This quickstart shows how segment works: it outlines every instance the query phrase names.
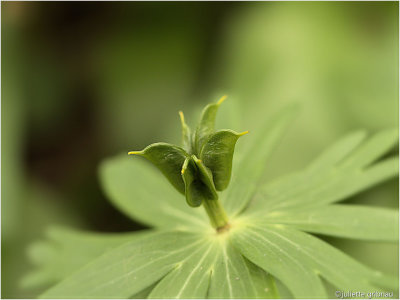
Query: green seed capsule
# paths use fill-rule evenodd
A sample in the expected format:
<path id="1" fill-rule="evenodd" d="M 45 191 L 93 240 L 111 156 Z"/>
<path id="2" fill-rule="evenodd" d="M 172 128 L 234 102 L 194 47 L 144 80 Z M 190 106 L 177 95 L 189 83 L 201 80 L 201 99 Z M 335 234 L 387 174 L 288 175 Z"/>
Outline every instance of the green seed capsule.
<path id="1" fill-rule="evenodd" d="M 190 157 L 186 158 L 181 171 L 182 177 L 185 184 L 185 192 L 187 203 L 191 206 L 196 207 L 201 205 L 203 201 L 219 199 L 212 180 L 212 175 L 210 171 L 193 155 Z"/>
<path id="2" fill-rule="evenodd" d="M 215 186 L 218 191 L 222 191 L 228 187 L 231 176 L 232 164 L 234 150 L 236 143 L 239 137 L 249 132 L 237 133 L 230 130 L 221 130 L 211 135 L 204 145 L 201 151 L 200 156 L 205 165 L 211 170 Z"/>
<path id="3" fill-rule="evenodd" d="M 180 119 L 181 119 L 182 133 L 182 140 L 183 148 L 189 153 L 191 153 L 192 149 L 192 144 L 191 131 L 189 127 L 185 122 L 184 116 L 182 111 L 179 111 Z"/>
<path id="4" fill-rule="evenodd" d="M 152 162 L 164 175 L 177 190 L 183 194 L 185 194 L 185 186 L 181 176 L 181 172 L 182 166 L 185 160 L 188 155 L 182 148 L 169 144 L 165 143 L 155 143 L 148 146 L 142 151 L 133 151 L 128 153 L 142 156 Z"/>
<path id="5" fill-rule="evenodd" d="M 202 113 L 201 118 L 194 134 L 193 143 L 192 147 L 197 155 L 198 154 L 204 143 L 208 138 L 208 136 L 214 132 L 215 122 L 217 112 L 219 107 L 227 97 L 223 95 L 217 103 L 209 104 L 204 108 Z"/>
<path id="6" fill-rule="evenodd" d="M 227 188 L 231 177 L 233 153 L 238 138 L 248 132 L 238 133 L 231 130 L 214 131 L 216 114 L 220 105 L 227 98 L 224 96 L 216 103 L 207 105 L 203 111 L 200 121 L 193 134 L 185 122 L 183 113 L 179 111 L 182 127 L 182 141 L 184 149 L 167 143 L 157 143 L 150 145 L 141 151 L 133 151 L 128 153 L 139 155 L 144 157 L 154 164 L 166 177 L 177 190 L 186 196 L 186 200 L 189 205 L 195 207 L 199 206 L 205 201 L 212 201 L 218 199 L 217 191 L 221 191 Z"/>

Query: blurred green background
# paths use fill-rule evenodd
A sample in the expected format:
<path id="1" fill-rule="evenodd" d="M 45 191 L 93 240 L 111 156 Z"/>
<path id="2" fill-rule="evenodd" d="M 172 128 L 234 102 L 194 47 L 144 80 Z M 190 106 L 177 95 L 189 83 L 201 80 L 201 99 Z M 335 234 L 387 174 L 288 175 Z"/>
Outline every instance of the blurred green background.
<path id="1" fill-rule="evenodd" d="M 229 109 L 229 101 L 241 103 L 243 127 L 235 130 L 251 130 L 267 116 L 292 102 L 302 103 L 301 113 L 273 156 L 266 174 L 266 180 L 303 167 L 321 150 L 349 131 L 363 128 L 373 132 L 385 128 L 398 126 L 398 44 L 398 2 L 178 2 L 174 3 L 96 2 L 2 2 L 2 71 L 1 142 L 2 182 L 1 197 L 2 218 L 1 244 L 2 298 L 34 298 L 40 290 L 22 289 L 19 282 L 26 271 L 32 268 L 26 256 L 27 245 L 42 236 L 46 227 L 56 224 L 103 232 L 117 232 L 141 229 L 142 225 L 132 222 L 110 205 L 103 194 L 97 178 L 97 168 L 100 161 L 107 156 L 142 148 L 152 142 L 163 141 L 179 143 L 180 134 L 178 110 L 182 109 L 190 123 L 194 123 L 196 114 L 205 103 L 215 101 L 225 93 L 230 96 L 224 105 Z M 369 266 L 398 275 L 398 245 L 358 242 L 339 239 L 328 240 Z M 349 202 L 398 208 L 398 183 L 396 179 L 355 197 Z"/>

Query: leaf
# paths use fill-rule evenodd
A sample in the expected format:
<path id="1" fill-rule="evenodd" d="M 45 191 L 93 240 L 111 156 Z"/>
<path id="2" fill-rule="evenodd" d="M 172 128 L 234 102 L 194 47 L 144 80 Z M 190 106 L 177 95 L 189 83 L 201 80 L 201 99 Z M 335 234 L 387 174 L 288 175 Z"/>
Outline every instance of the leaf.
<path id="1" fill-rule="evenodd" d="M 260 128 L 257 132 L 255 129 L 252 133 L 252 137 L 249 136 L 246 142 L 247 146 L 244 150 L 243 159 L 238 164 L 238 170 L 240 170 L 240 176 L 248 178 L 248 180 L 258 182 L 261 177 L 263 172 L 267 166 L 267 159 L 272 151 L 281 139 L 288 126 L 293 120 L 299 109 L 298 105 L 292 105 L 281 111 L 267 120 Z"/>
<path id="2" fill-rule="evenodd" d="M 130 299 L 147 299 L 149 296 L 151 292 L 157 284 L 156 282 L 155 284 L 154 284 L 139 292 L 132 296 Z"/>
<path id="3" fill-rule="evenodd" d="M 251 281 L 255 288 L 256 298 L 259 299 L 275 299 L 280 298 L 279 294 L 274 278 L 262 269 L 257 266 L 245 258 L 244 259 L 250 274 Z"/>
<path id="4" fill-rule="evenodd" d="M 281 241 L 267 237 L 260 229 L 247 226 L 235 231 L 232 235 L 232 239 L 233 243 L 246 258 L 256 265 L 280 280 L 286 285 L 296 298 L 325 298 L 326 294 L 322 283 L 320 279 L 307 262 L 308 257 L 303 255 L 298 249 L 289 243 L 282 244 Z"/>
<path id="5" fill-rule="evenodd" d="M 102 163 L 100 169 L 100 178 L 105 191 L 108 197 L 114 205 L 133 219 L 155 227 L 168 228 L 187 227 L 192 228 L 209 227 L 208 219 L 206 213 L 201 209 L 195 209 L 188 206 L 183 196 L 176 191 L 157 169 L 151 168 L 147 162 L 139 159 L 133 160 L 128 159 L 124 155 L 109 159 Z"/>
<path id="6" fill-rule="evenodd" d="M 325 242 L 308 234 L 283 226 L 279 226 L 263 225 L 259 224 L 254 230 L 264 238 L 275 242 L 297 256 L 302 257 L 302 261 L 308 265 L 308 268 L 313 270 L 332 284 L 341 290 L 355 290 L 367 292 L 377 290 L 378 286 L 374 282 L 381 280 L 382 276 L 381 272 L 373 271 Z"/>
<path id="7" fill-rule="evenodd" d="M 390 158 L 371 166 L 365 170 L 355 170 L 354 172 L 344 171 L 340 174 L 331 173 L 320 177 L 325 179 L 323 183 L 321 180 L 315 180 L 309 190 L 293 197 L 289 200 L 285 200 L 285 206 L 298 205 L 309 205 L 309 206 L 333 203 L 347 198 L 392 178 L 398 175 L 398 168 L 399 162 L 397 157 L 393 158 Z M 282 207 L 282 201 L 279 206 Z"/>
<path id="8" fill-rule="evenodd" d="M 329 205 L 319 207 L 303 208 L 273 212 L 265 216 L 265 221 L 277 224 L 282 224 L 289 225 L 302 230 L 310 232 L 354 239 L 381 241 L 398 241 L 399 237 L 399 215 L 397 210 L 353 205 Z"/>
<path id="9" fill-rule="evenodd" d="M 164 143 L 155 143 L 148 146 L 142 151 L 133 151 L 128 154 L 134 154 L 139 155 L 144 157 L 154 164 L 164 175 L 169 181 L 177 190 L 183 194 L 185 193 L 185 189 L 183 181 L 181 176 L 181 172 L 182 166 L 185 160 L 188 155 L 184 150 L 176 146 L 170 144 Z"/>
<path id="10" fill-rule="evenodd" d="M 203 241 L 201 237 L 193 233 L 176 232 L 166 232 L 156 233 L 152 235 L 136 241 L 128 242 L 108 252 L 96 259 L 74 274 L 51 288 L 42 294 L 40 298 L 127 298 L 132 296 L 145 289 L 161 279 L 178 265 L 188 256 L 196 250 Z"/>
<path id="11" fill-rule="evenodd" d="M 398 145 L 399 138 L 399 134 L 398 129 L 386 129 L 374 135 L 368 140 L 354 151 L 341 166 L 343 168 L 348 168 L 352 169 L 361 168 L 369 165 L 382 156 L 395 146 Z"/>
<path id="12" fill-rule="evenodd" d="M 38 267 L 26 275 L 21 282 L 22 286 L 26 288 L 55 283 L 68 276 L 99 256 L 107 251 L 116 247 L 128 241 L 135 241 L 152 233 L 147 231 L 131 233 L 113 234 L 104 234 L 87 232 L 56 227 L 51 227 L 47 232 L 47 240 L 34 243 L 28 249 L 28 254 L 31 261 Z"/>
<path id="13" fill-rule="evenodd" d="M 343 138 L 338 141 L 321 154 L 318 158 L 313 161 L 307 169 L 309 173 L 316 173 L 327 168 L 335 166 L 338 163 L 351 153 L 366 137 L 367 135 L 365 131 L 358 131 L 347 135 Z"/>
<path id="14" fill-rule="evenodd" d="M 213 266 L 216 260 L 216 255 L 218 255 L 218 247 L 214 243 L 206 242 L 193 252 L 186 257 L 185 260 L 159 282 L 159 283 L 149 296 L 149 298 L 176 298 L 180 299 L 191 298 L 206 298 Z"/>
<path id="15" fill-rule="evenodd" d="M 215 186 L 218 191 L 222 191 L 228 186 L 231 177 L 232 161 L 235 145 L 239 137 L 247 133 L 247 132 L 239 134 L 231 130 L 222 130 L 210 135 L 201 150 L 200 157 L 206 167 L 210 169 L 212 173 Z"/>
<path id="16" fill-rule="evenodd" d="M 394 144 L 393 140 L 389 143 L 389 136 L 397 142 L 397 137 L 390 131 L 385 131 L 384 134 L 379 134 L 372 139 L 373 142 L 368 140 L 359 146 L 362 134 L 356 134 L 349 136 L 332 147 L 337 150 L 342 145 L 347 145 L 347 149 L 343 148 L 341 154 L 350 154 L 346 156 L 334 154 L 336 150 L 328 150 L 309 167 L 304 170 L 279 179 L 260 188 L 249 207 L 249 211 L 258 212 L 265 210 L 280 210 L 284 208 L 312 206 L 327 204 L 339 201 L 358 193 L 393 177 L 398 174 L 398 157 L 388 158 L 371 165 L 370 163 L 389 150 L 389 146 Z M 382 144 L 375 142 L 380 140 Z M 381 136 L 385 137 L 384 142 Z M 361 154 L 364 153 L 364 160 Z"/>
<path id="17" fill-rule="evenodd" d="M 219 107 L 226 98 L 228 96 L 224 96 L 216 103 L 208 104 L 203 110 L 199 123 L 194 134 L 194 145 L 192 148 L 194 151 L 194 153 L 199 153 L 202 147 L 204 142 L 210 134 L 214 132 L 215 122 L 217 112 Z"/>
<path id="18" fill-rule="evenodd" d="M 241 155 L 241 159 L 234 165 L 233 172 L 233 178 L 230 186 L 221 198 L 221 200 L 228 214 L 233 217 L 244 209 L 253 195 L 263 172 L 267 165 L 268 158 L 272 151 L 280 140 L 283 134 L 299 109 L 296 105 L 283 110 L 271 118 L 267 118 L 265 123 L 261 126 L 259 130 L 254 130 L 246 139 L 246 147 Z"/>
<path id="19" fill-rule="evenodd" d="M 255 298 L 259 295 L 274 295 L 276 292 L 273 280 L 264 272 L 244 259 L 240 253 L 234 249 L 226 237 L 221 236 L 206 240 L 204 244 L 191 254 L 176 268 L 161 280 L 159 284 L 154 288 L 149 297 L 154 298 L 223 298 L 229 299 L 236 298 Z"/>
<path id="20" fill-rule="evenodd" d="M 253 280 L 248 266 L 246 263 L 244 258 L 240 252 L 233 247 L 232 243 L 228 240 L 224 241 L 222 240 L 219 246 L 220 253 L 219 254 L 213 270 L 209 290 L 207 297 L 212 298 L 242 299 L 249 298 L 256 298 L 259 291 Z M 266 288 L 270 289 L 271 288 L 268 284 Z"/>
<path id="21" fill-rule="evenodd" d="M 383 278 L 382 274 L 369 269 L 335 248 L 315 237 L 281 225 L 272 225 L 252 220 L 252 224 L 245 230 L 237 231 L 235 243 L 245 256 L 259 266 L 270 272 L 284 283 L 297 298 L 323 297 L 321 281 L 315 276 L 320 275 L 342 291 L 353 290 L 366 292 L 379 290 L 379 283 Z M 298 275 L 303 274 L 301 278 L 293 280 L 298 268 L 303 269 Z M 296 264 L 290 266 L 289 260 Z"/>

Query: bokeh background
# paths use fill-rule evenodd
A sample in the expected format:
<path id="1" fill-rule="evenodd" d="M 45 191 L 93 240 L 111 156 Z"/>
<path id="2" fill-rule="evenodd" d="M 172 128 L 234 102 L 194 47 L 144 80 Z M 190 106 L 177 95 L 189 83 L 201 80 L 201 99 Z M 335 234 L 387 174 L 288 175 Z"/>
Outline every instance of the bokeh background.
<path id="1" fill-rule="evenodd" d="M 242 109 L 241 117 L 246 127 L 237 130 L 252 129 L 268 115 L 293 102 L 301 103 L 301 113 L 275 153 L 266 174 L 266 180 L 303 167 L 321 150 L 349 131 L 363 128 L 373 133 L 381 129 L 398 126 L 398 54 L 398 2 L 207 2 L 201 3 L 69 2 L 1 2 L 1 51 L 2 71 L 1 110 L 1 226 L 1 298 L 34 298 L 44 287 L 32 289 L 22 288 L 19 281 L 32 266 L 26 256 L 28 244 L 43 237 L 44 229 L 55 224 L 102 232 L 118 232 L 141 229 L 142 225 L 132 222 L 110 205 L 102 192 L 97 176 L 98 165 L 105 157 L 140 148 L 157 141 L 180 142 L 178 110 L 182 109 L 193 124 L 197 112 L 206 102 L 215 101 L 226 92 L 230 100 L 240 102 Z M 328 240 L 369 266 L 398 275 L 398 245 L 358 242 L 339 239 Z M 352 202 L 389 207 L 398 207 L 398 178 L 348 200 Z"/>

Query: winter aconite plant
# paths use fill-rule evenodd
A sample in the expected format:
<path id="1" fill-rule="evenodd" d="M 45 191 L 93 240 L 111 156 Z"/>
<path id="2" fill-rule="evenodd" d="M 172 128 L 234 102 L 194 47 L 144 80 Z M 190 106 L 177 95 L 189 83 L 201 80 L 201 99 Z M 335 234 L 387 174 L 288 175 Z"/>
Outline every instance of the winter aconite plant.
<path id="1" fill-rule="evenodd" d="M 134 157 L 122 156 L 108 160 L 101 167 L 101 179 L 108 196 L 117 207 L 134 219 L 150 226 L 153 229 L 127 234 L 95 234 L 56 228 L 49 231 L 50 241 L 36 243 L 30 250 L 31 259 L 40 266 L 24 279 L 25 286 L 53 283 L 40 297 L 47 298 L 279 298 L 282 294 L 299 298 L 335 298 L 325 288 L 327 281 L 339 291 L 392 292 L 397 288 L 398 280 L 369 268 L 314 235 L 320 234 L 353 239 L 398 242 L 398 210 L 336 203 L 396 176 L 398 172 L 398 157 L 387 157 L 386 153 L 398 143 L 398 130 L 385 130 L 367 139 L 365 132 L 356 132 L 344 137 L 314 160 L 306 169 L 270 182 L 262 182 L 261 175 L 268 162 L 268 156 L 292 119 L 296 109 L 290 108 L 267 120 L 265 124 L 239 141 L 241 148 L 234 156 L 235 144 L 243 134 L 230 130 L 214 130 L 214 123 L 221 101 L 204 109 L 197 127 L 191 132 L 181 113 L 183 147 L 162 143 L 155 143 L 140 151 L 133 151 Z"/>

